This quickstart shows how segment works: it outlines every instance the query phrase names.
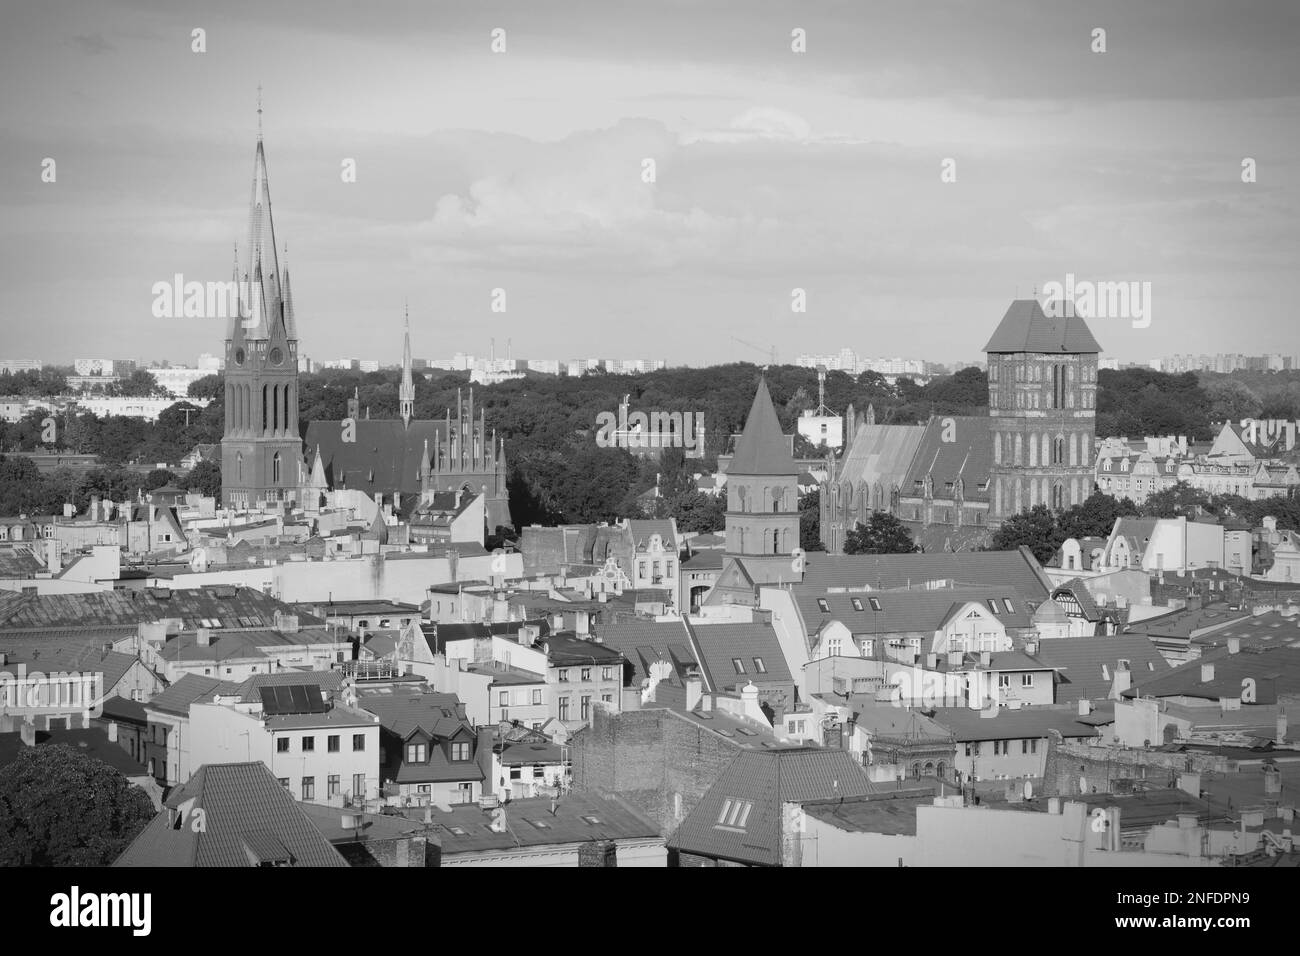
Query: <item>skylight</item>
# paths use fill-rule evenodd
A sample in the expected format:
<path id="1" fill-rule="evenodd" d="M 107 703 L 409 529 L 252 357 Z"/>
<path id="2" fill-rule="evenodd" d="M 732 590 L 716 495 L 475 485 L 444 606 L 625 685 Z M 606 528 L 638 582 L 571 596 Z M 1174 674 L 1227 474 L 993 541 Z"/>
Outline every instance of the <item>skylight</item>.
<path id="1" fill-rule="evenodd" d="M 749 815 L 752 810 L 752 802 L 729 797 L 725 799 L 723 807 L 718 819 L 716 826 L 727 828 L 744 829 Z"/>

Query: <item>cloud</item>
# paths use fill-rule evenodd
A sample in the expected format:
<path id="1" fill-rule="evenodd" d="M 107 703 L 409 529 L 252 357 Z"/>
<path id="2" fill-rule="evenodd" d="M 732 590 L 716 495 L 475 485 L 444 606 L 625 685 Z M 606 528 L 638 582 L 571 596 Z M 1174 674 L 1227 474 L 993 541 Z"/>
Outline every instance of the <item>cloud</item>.
<path id="1" fill-rule="evenodd" d="M 115 46 L 110 43 L 99 32 L 87 35 L 77 35 L 72 38 L 72 42 L 87 56 L 92 56 L 116 50 Z"/>

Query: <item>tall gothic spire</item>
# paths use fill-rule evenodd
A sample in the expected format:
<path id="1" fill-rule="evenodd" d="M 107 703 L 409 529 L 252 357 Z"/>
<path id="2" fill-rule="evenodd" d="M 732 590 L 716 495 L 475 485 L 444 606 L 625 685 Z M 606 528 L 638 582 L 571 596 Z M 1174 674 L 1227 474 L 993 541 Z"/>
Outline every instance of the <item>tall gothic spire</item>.
<path id="1" fill-rule="evenodd" d="M 400 413 L 404 426 L 409 425 L 413 413 L 414 391 L 412 372 L 412 363 L 409 328 L 409 306 L 406 310 L 401 384 L 399 390 Z"/>
<path id="2" fill-rule="evenodd" d="M 248 263 L 244 273 L 250 280 L 260 265 L 269 316 L 281 315 L 280 275 L 271 209 L 271 202 L 261 126 L 261 95 L 259 87 L 258 108 L 258 133 L 248 221 Z M 269 330 L 269 320 L 265 326 Z"/>

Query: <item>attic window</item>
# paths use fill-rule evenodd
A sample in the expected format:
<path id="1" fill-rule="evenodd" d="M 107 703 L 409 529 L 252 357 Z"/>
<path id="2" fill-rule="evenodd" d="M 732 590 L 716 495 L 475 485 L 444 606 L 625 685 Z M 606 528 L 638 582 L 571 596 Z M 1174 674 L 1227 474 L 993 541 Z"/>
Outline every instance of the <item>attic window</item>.
<path id="1" fill-rule="evenodd" d="M 715 826 L 725 828 L 739 829 L 744 830 L 748 817 L 752 809 L 752 802 L 731 798 L 726 798 L 717 822 Z"/>
<path id="2" fill-rule="evenodd" d="M 463 827 L 457 826 L 448 826 L 446 827 L 453 835 L 460 836 L 467 836 L 467 832 Z"/>
<path id="3" fill-rule="evenodd" d="M 1109 670 L 1108 665 L 1102 663 L 1101 667 L 1103 679 L 1108 681 L 1111 679 Z"/>
<path id="4" fill-rule="evenodd" d="M 743 662 L 740 658 L 733 658 L 732 663 L 737 675 L 743 675 L 746 673 Z"/>
<path id="5" fill-rule="evenodd" d="M 540 820 L 527 820 L 527 822 L 535 828 L 542 830 L 549 829 L 550 825 L 544 821 Z"/>
<path id="6" fill-rule="evenodd" d="M 763 674 L 768 673 L 764 662 L 761 657 L 754 657 L 753 660 L 757 673 Z"/>
<path id="7" fill-rule="evenodd" d="M 825 612 L 829 612 L 829 606 L 827 600 L 820 598 L 816 600 L 820 611 Z"/>
<path id="8" fill-rule="evenodd" d="M 855 597 L 851 599 L 851 604 L 854 610 L 860 612 L 864 610 L 861 600 Z"/>
<path id="9" fill-rule="evenodd" d="M 997 603 L 997 599 L 987 599 L 987 603 L 992 613 L 996 614 L 999 613 L 999 608 Z"/>
<path id="10" fill-rule="evenodd" d="M 1015 613 L 1012 605 L 1009 599 L 1003 599 L 1003 604 L 1007 613 L 1010 614 Z"/>
<path id="11" fill-rule="evenodd" d="M 880 601 L 877 598 L 871 597 L 868 600 L 872 610 L 878 612 L 882 610 Z"/>
<path id="12" fill-rule="evenodd" d="M 581 818 L 589 824 L 594 826 L 602 824 L 600 818 L 594 815 L 585 815 Z"/>

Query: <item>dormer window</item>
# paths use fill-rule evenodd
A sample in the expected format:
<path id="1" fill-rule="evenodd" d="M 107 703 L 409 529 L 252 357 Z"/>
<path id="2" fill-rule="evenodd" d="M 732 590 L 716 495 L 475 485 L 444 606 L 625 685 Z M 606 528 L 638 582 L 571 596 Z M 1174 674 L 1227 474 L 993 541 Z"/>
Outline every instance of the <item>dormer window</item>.
<path id="1" fill-rule="evenodd" d="M 456 742 L 451 744 L 451 760 L 457 762 L 461 762 L 470 760 L 470 744 L 467 742 Z"/>
<path id="2" fill-rule="evenodd" d="M 426 744 L 422 743 L 413 743 L 407 745 L 407 755 L 406 759 L 408 763 L 425 763 L 427 759 L 427 753 Z"/>

